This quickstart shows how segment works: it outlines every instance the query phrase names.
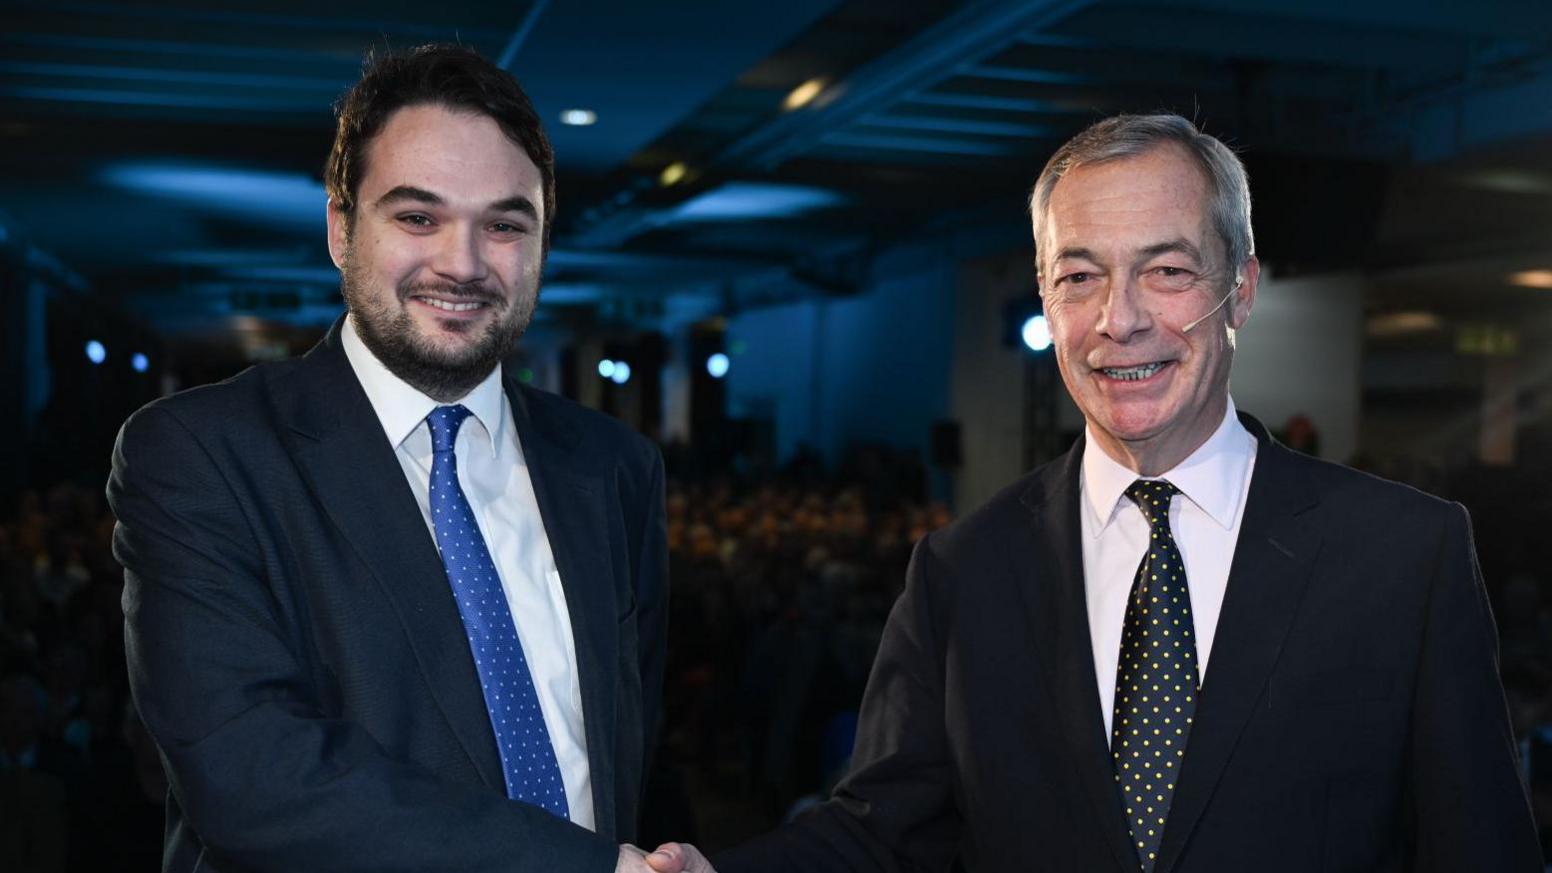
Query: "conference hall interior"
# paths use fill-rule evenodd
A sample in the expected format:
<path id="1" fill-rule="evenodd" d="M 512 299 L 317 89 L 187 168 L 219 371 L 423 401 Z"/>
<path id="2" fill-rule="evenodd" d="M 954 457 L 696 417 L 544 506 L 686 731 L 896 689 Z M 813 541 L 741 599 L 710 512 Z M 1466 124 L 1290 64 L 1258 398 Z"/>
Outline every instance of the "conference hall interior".
<path id="1" fill-rule="evenodd" d="M 1177 112 L 1235 148 L 1249 171 L 1260 279 L 1253 317 L 1238 333 L 1231 396 L 1288 446 L 1465 504 L 1498 629 L 1501 675 L 1544 850 L 1552 849 L 1552 561 L 1542 554 L 1552 513 L 1552 4 L 1535 0 L 1423 3 L 1383 0 L 785 0 L 779 3 L 481 2 L 7 0 L 0 12 L 0 381 L 0 865 L 11 871 L 158 870 L 167 779 L 127 691 L 121 569 L 110 552 L 114 519 L 103 496 L 116 434 L 131 412 L 160 397 L 308 352 L 345 310 L 325 236 L 324 164 L 334 133 L 333 103 L 359 77 L 365 54 L 442 41 L 470 46 L 512 73 L 531 97 L 556 149 L 558 202 L 537 312 L 504 371 L 614 417 L 657 444 L 665 462 L 671 597 L 662 741 L 650 775 L 642 840 L 683 839 L 716 850 L 768 829 L 823 798 L 847 766 L 868 670 L 915 544 L 1069 447 L 1085 427 L 1059 376 L 1037 287 L 1027 198 L 1052 151 L 1091 122 L 1116 113 Z"/>

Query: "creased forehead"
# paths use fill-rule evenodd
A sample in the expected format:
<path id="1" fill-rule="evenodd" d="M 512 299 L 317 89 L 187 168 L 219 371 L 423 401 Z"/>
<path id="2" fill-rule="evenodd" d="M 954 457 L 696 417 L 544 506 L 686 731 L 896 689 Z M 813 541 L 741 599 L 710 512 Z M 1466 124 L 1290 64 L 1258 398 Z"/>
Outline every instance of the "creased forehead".
<path id="1" fill-rule="evenodd" d="M 1045 266 L 1063 251 L 1076 248 L 1098 251 L 1114 243 L 1128 243 L 1140 251 L 1184 239 L 1206 253 L 1217 253 L 1221 246 L 1212 230 L 1209 181 L 1189 154 L 1170 143 L 1143 154 L 1077 166 L 1055 183 L 1041 223 L 1035 216 L 1035 228 L 1047 238 L 1035 240 L 1038 266 Z"/>

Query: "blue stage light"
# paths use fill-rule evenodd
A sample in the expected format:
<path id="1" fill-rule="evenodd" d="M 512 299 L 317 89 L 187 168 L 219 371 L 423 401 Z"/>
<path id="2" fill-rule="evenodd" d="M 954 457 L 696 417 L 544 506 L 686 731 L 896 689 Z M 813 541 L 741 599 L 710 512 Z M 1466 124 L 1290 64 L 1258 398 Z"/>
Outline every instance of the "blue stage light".
<path id="1" fill-rule="evenodd" d="M 730 361 L 727 355 L 719 352 L 708 357 L 706 365 L 707 371 L 713 378 L 721 379 L 728 373 L 730 366 Z"/>
<path id="2" fill-rule="evenodd" d="M 1046 319 L 1042 313 L 1029 317 L 1023 324 L 1021 331 L 1021 338 L 1028 349 L 1034 352 L 1043 352 L 1051 346 L 1052 339 Z"/>
<path id="3" fill-rule="evenodd" d="M 85 352 L 88 359 L 94 364 L 99 365 L 103 363 L 106 357 L 106 351 L 104 346 L 100 341 L 94 340 L 88 340 L 85 346 Z"/>
<path id="4" fill-rule="evenodd" d="M 597 368 L 599 376 L 603 378 L 611 378 L 615 372 L 616 366 L 615 362 L 609 359 L 601 359 Z"/>
<path id="5" fill-rule="evenodd" d="M 628 363 L 621 361 L 615 363 L 612 374 L 610 377 L 613 382 L 618 385 L 625 385 L 631 376 L 631 369 Z"/>
<path id="6" fill-rule="evenodd" d="M 131 361 L 131 366 L 136 372 L 143 373 L 147 372 L 149 368 L 149 358 L 143 353 L 137 353 L 132 354 Z"/>

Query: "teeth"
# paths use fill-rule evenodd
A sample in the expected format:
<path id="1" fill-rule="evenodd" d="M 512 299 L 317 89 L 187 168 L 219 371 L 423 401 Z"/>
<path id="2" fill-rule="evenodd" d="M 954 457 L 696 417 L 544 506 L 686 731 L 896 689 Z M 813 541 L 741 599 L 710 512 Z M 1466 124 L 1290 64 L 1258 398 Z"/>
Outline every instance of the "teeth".
<path id="1" fill-rule="evenodd" d="M 448 311 L 459 312 L 470 311 L 481 307 L 484 303 L 476 302 L 466 302 L 456 303 L 430 298 L 423 297 L 418 299 L 425 303 L 434 307 Z"/>
<path id="2" fill-rule="evenodd" d="M 1135 381 L 1148 378 L 1159 371 L 1164 365 L 1161 361 L 1149 364 L 1126 368 L 1102 368 L 1102 372 L 1109 377 L 1124 381 Z"/>

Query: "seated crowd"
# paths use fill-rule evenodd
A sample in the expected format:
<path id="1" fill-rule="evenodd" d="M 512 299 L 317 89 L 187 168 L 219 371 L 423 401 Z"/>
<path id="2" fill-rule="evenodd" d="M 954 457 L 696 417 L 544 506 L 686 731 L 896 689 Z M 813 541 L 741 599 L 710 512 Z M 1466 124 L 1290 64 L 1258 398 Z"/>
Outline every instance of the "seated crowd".
<path id="1" fill-rule="evenodd" d="M 948 510 L 927 500 L 921 466 L 873 458 L 831 477 L 810 461 L 755 479 L 676 474 L 671 455 L 667 510 L 672 588 L 663 741 L 653 770 L 642 836 L 687 838 L 713 850 L 766 829 L 824 795 L 846 768 L 863 688 L 890 607 L 901 590 L 913 546 L 923 535 L 950 522 Z M 97 488 L 65 485 L 27 494 L 0 516 L 0 855 L 9 871 L 157 870 L 162 836 L 162 799 L 167 788 L 156 751 L 140 724 L 127 690 L 121 613 L 122 573 L 110 555 L 113 521 Z M 1473 509 L 1479 547 L 1500 631 L 1503 676 L 1543 835 L 1552 835 L 1552 580 L 1534 559 L 1533 540 L 1480 476 L 1457 494 Z"/>

